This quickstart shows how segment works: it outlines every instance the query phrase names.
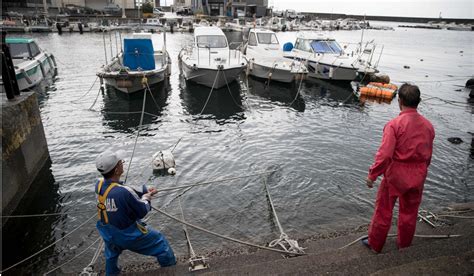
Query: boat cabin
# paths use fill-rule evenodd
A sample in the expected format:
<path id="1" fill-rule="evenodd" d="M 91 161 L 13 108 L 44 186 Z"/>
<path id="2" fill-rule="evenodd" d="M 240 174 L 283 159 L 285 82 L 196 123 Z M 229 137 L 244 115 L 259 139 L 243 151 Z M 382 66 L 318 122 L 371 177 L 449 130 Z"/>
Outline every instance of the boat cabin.
<path id="1" fill-rule="evenodd" d="M 323 36 L 298 36 L 295 44 L 294 49 L 302 51 L 320 54 L 332 54 L 339 55 L 343 54 L 343 50 L 341 46 L 334 39 Z"/>
<path id="2" fill-rule="evenodd" d="M 40 54 L 41 54 L 41 50 L 33 39 L 23 38 L 6 38 L 6 44 L 9 46 L 12 59 L 32 59 Z"/>
<path id="3" fill-rule="evenodd" d="M 222 30 L 216 27 L 200 27 L 196 28 L 194 34 L 195 40 L 194 42 L 198 48 L 228 48 L 228 44 L 227 39 Z"/>
<path id="4" fill-rule="evenodd" d="M 262 44 L 267 45 L 279 45 L 279 42 L 275 33 L 271 31 L 267 30 L 259 29 L 252 29 L 250 32 L 248 40 L 248 45 L 251 46 L 257 46 Z"/>

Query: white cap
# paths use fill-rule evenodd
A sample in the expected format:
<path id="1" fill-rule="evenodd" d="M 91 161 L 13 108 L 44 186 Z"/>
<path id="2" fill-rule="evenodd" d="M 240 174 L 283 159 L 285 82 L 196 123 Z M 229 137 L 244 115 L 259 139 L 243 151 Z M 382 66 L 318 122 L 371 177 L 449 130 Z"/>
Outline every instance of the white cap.
<path id="1" fill-rule="evenodd" d="M 98 171 L 102 174 L 105 174 L 111 171 L 117 165 L 120 160 L 123 160 L 126 154 L 123 150 L 120 150 L 115 152 L 110 150 L 106 150 L 106 151 L 101 153 L 96 159 L 96 167 Z"/>

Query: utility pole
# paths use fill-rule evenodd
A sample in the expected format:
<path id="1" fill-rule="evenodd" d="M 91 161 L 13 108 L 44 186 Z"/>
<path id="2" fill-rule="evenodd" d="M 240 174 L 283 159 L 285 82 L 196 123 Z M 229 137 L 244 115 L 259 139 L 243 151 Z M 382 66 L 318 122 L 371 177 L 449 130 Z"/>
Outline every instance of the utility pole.
<path id="1" fill-rule="evenodd" d="M 122 0 L 122 18 L 126 18 L 125 10 L 126 0 Z"/>
<path id="2" fill-rule="evenodd" d="M 43 3 L 45 16 L 49 15 L 48 14 L 47 0 L 43 0 Z"/>

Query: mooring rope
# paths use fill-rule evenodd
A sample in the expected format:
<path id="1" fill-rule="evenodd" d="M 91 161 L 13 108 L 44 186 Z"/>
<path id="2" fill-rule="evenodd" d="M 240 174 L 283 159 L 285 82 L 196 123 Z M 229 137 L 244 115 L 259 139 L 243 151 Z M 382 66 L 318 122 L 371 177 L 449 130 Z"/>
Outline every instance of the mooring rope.
<path id="1" fill-rule="evenodd" d="M 155 207 L 151 206 L 151 208 L 164 215 L 176 221 L 201 231 L 224 239 L 238 243 L 257 248 L 266 250 L 285 254 L 300 255 L 306 255 L 306 253 L 290 253 L 286 251 L 268 247 L 262 246 L 233 238 L 224 235 L 208 230 L 196 225 L 186 222 L 167 213 Z"/>
<path id="2" fill-rule="evenodd" d="M 26 261 L 34 257 L 43 252 L 47 249 L 58 243 L 73 233 L 79 229 L 96 216 L 96 214 L 95 214 L 89 218 L 84 222 L 78 226 L 68 233 L 63 236 L 59 239 L 54 242 L 26 258 L 20 261 L 1 271 L 0 272 L 0 273 L 4 273 L 12 268 L 13 268 Z"/>
<path id="3" fill-rule="evenodd" d="M 444 235 L 428 235 L 416 234 L 413 236 L 421 238 L 444 239 L 449 238 L 461 237 L 461 235 L 454 235 L 450 234 Z M 355 240 L 337 249 L 340 249 L 338 250 L 344 249 L 356 243 L 361 240 L 368 238 L 368 235 L 363 235 Z M 388 234 L 387 237 L 393 237 L 397 236 L 397 234 Z"/>
<path id="4" fill-rule="evenodd" d="M 102 238 L 100 237 L 98 237 L 95 241 L 82 251 L 74 256 L 70 259 L 58 266 L 52 269 L 47 272 L 46 272 L 42 275 L 47 275 L 69 263 L 86 252 L 88 250 L 94 245 Z M 101 247 L 102 245 L 98 246 Z"/>
<path id="5" fill-rule="evenodd" d="M 142 111 L 139 125 L 137 129 L 137 135 L 136 135 L 134 144 L 131 157 L 130 158 L 130 162 L 125 176 L 124 183 L 126 183 L 130 169 L 131 168 L 134 155 L 136 148 L 137 143 L 140 132 L 140 128 L 142 127 L 144 116 L 146 100 L 147 91 L 146 90 L 148 89 L 145 89 L 143 97 Z M 143 82 L 147 83 L 147 80 L 145 76 L 143 78 Z"/>
<path id="6" fill-rule="evenodd" d="M 277 171 L 278 170 L 268 170 L 270 171 L 265 171 L 246 175 L 237 177 L 233 177 L 222 179 L 214 180 L 203 182 L 198 182 L 194 184 L 185 185 L 176 187 L 174 187 L 159 189 L 159 192 L 176 190 L 183 189 L 191 187 L 202 186 L 207 185 L 214 184 L 225 181 L 234 180 L 242 178 L 245 178 L 253 176 L 262 175 L 270 173 Z"/>
<path id="7" fill-rule="evenodd" d="M 11 215 L 1 216 L 1 218 L 23 218 L 36 217 L 55 216 L 62 216 L 74 214 L 85 213 L 90 213 L 90 210 L 86 210 L 88 211 L 81 211 L 67 212 L 49 213 L 37 214 L 19 215 Z"/>
<path id="8" fill-rule="evenodd" d="M 290 239 L 286 233 L 285 233 L 276 213 L 271 196 L 270 192 L 269 191 L 266 179 L 266 177 L 264 177 L 264 184 L 265 188 L 270 204 L 275 220 L 280 232 L 280 236 L 279 238 L 274 240 L 269 243 L 269 247 L 274 247 L 278 245 L 279 246 L 286 252 L 292 254 L 304 254 L 304 248 L 303 248 L 299 246 L 297 241 L 295 240 Z"/>

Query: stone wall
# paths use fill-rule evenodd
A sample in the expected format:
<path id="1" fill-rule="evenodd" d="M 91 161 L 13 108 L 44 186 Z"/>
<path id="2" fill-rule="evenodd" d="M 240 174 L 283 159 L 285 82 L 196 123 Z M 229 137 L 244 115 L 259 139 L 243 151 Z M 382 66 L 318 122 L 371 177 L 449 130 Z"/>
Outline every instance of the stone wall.
<path id="1" fill-rule="evenodd" d="M 10 215 L 18 205 L 18 203 L 34 182 L 37 175 L 49 159 L 49 153 L 40 114 L 36 95 L 32 92 L 28 92 L 16 97 L 14 100 L 6 100 L 6 94 L 2 93 L 0 95 L 2 99 L 2 111 L 1 115 L 2 127 L 1 131 L 2 139 L 2 211 L 3 215 Z"/>

